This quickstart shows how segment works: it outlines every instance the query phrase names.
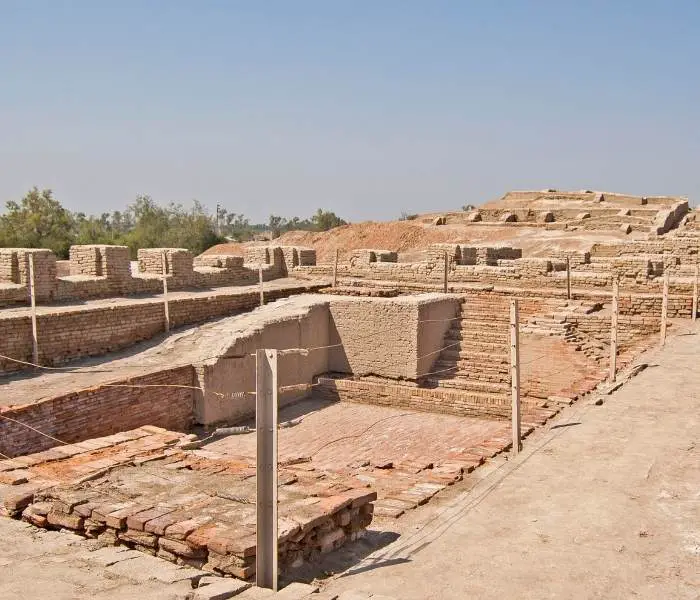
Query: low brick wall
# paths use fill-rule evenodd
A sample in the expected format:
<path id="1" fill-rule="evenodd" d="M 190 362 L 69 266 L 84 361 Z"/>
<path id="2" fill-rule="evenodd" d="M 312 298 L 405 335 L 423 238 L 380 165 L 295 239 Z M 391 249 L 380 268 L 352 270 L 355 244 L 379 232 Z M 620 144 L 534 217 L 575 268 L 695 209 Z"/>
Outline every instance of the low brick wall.
<path id="1" fill-rule="evenodd" d="M 442 389 L 422 388 L 405 385 L 341 379 L 319 378 L 319 385 L 315 388 L 314 395 L 328 401 L 343 401 L 416 410 L 420 411 L 465 416 L 472 416 L 505 419 L 510 418 L 511 410 L 510 398 L 506 396 L 487 396 L 483 394 L 475 394 L 465 391 L 454 391 Z"/>
<path id="2" fill-rule="evenodd" d="M 47 399 L 40 402 L 6 410 L 0 412 L 0 452 L 11 457 L 38 452 L 57 446 L 58 442 L 9 419 L 15 420 L 64 442 L 71 443 L 124 431 L 146 425 L 153 425 L 177 431 L 185 431 L 191 424 L 193 412 L 193 389 L 173 387 L 108 387 L 102 386 Z M 155 386 L 159 384 L 192 386 L 194 372 L 192 366 L 185 366 L 115 382 L 114 384 Z"/>
<path id="3" fill-rule="evenodd" d="M 39 314 L 37 320 L 40 363 L 44 365 L 57 365 L 76 358 L 99 355 L 121 349 L 151 338 L 164 330 L 164 308 L 162 300 L 155 298 L 146 302 L 142 301 L 125 304 L 84 308 Z M 227 316 L 255 308 L 259 303 L 259 291 L 240 293 L 212 293 L 211 295 L 172 299 L 169 303 L 171 328 L 201 322 L 211 318 Z M 0 327 L 3 333 L 0 339 L 0 354 L 20 360 L 30 361 L 32 356 L 31 337 L 31 321 L 29 316 L 0 316 Z M 322 287 L 309 285 L 265 291 L 266 302 Z M 0 373 L 21 370 L 27 366 L 0 358 Z"/>

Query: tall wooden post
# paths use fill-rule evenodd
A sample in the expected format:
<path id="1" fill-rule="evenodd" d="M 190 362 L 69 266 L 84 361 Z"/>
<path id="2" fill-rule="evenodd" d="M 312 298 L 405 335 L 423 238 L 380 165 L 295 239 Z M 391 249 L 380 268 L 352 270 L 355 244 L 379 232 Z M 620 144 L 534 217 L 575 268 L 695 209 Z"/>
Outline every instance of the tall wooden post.
<path id="1" fill-rule="evenodd" d="M 338 248 L 337 248 L 336 247 L 335 254 L 333 273 L 333 281 L 332 285 L 334 288 L 337 287 L 338 273 L 339 250 Z"/>
<path id="2" fill-rule="evenodd" d="M 613 291 L 611 315 L 611 333 L 610 356 L 610 365 L 609 382 L 615 382 L 616 378 L 617 345 L 618 339 L 618 326 L 619 304 L 619 277 L 615 274 L 612 285 Z"/>
<path id="3" fill-rule="evenodd" d="M 264 287 L 263 268 L 261 263 L 259 266 L 259 288 L 260 302 L 260 306 L 264 306 L 265 303 L 264 298 Z"/>
<path id="4" fill-rule="evenodd" d="M 694 272 L 693 296 L 692 303 L 692 310 L 691 317 L 694 322 L 697 317 L 698 293 L 699 266 L 696 262 Z"/>
<path id="5" fill-rule="evenodd" d="M 448 277 L 449 261 L 448 254 L 445 250 L 444 257 L 444 276 L 443 289 L 444 293 L 448 293 Z"/>
<path id="6" fill-rule="evenodd" d="M 277 366 L 278 354 L 277 350 L 256 350 L 256 441 L 257 445 L 256 478 L 257 493 L 256 498 L 257 520 L 256 543 L 256 583 L 258 587 L 267 588 L 277 591 L 278 583 L 278 529 L 277 500 L 278 478 L 277 474 L 278 462 L 277 432 L 278 428 L 278 377 Z"/>
<path id="7" fill-rule="evenodd" d="M 518 299 L 513 299 L 510 304 L 510 333 L 511 355 L 511 392 L 512 402 L 511 406 L 512 418 L 512 446 L 514 454 L 520 453 L 521 447 L 521 422 L 520 399 L 520 372 L 519 349 L 519 314 Z"/>
<path id="8" fill-rule="evenodd" d="M 32 342 L 32 360 L 35 365 L 38 365 L 39 361 L 38 339 L 36 307 L 35 280 L 34 257 L 32 253 L 28 253 L 28 267 L 29 271 L 28 276 L 28 284 L 30 300 L 31 312 Z"/>
<path id="9" fill-rule="evenodd" d="M 669 294 L 669 284 L 670 274 L 667 269 L 664 274 L 661 319 L 661 328 L 660 345 L 663 346 L 665 345 L 667 325 L 668 298 Z"/>
<path id="10" fill-rule="evenodd" d="M 566 259 L 566 283 L 567 295 L 567 299 L 571 299 L 571 276 L 570 259 L 568 256 Z"/>
<path id="11" fill-rule="evenodd" d="M 161 256 L 162 270 L 163 297 L 164 305 L 164 328 L 166 333 L 170 331 L 169 303 L 168 296 L 167 273 L 167 264 L 166 253 L 162 252 Z"/>

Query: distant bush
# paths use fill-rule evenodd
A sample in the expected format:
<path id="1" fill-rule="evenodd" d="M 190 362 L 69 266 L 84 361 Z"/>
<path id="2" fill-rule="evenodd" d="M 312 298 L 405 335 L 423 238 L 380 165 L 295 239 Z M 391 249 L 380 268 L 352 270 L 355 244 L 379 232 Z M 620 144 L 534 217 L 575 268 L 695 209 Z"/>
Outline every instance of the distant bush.
<path id="1" fill-rule="evenodd" d="M 402 221 L 410 221 L 414 220 L 418 218 L 418 214 L 411 214 L 404 212 L 402 212 L 400 217 L 399 220 Z"/>
<path id="2" fill-rule="evenodd" d="M 468 212 L 472 211 L 476 209 L 476 206 L 471 204 L 467 204 L 462 206 L 462 210 L 466 212 Z"/>

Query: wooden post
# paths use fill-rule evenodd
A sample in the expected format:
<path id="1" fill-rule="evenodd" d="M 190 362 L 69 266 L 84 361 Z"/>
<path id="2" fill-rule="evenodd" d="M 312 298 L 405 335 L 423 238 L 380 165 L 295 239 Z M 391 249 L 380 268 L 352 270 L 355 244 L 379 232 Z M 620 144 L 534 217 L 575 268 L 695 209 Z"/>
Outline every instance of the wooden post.
<path id="1" fill-rule="evenodd" d="M 518 454 L 521 449 L 521 425 L 520 402 L 520 372 L 519 349 L 519 314 L 518 299 L 513 299 L 510 304 L 510 331 L 511 353 L 511 389 L 512 403 L 511 407 L 512 417 L 512 448 L 514 454 Z"/>
<path id="2" fill-rule="evenodd" d="M 337 287 L 338 271 L 339 251 L 340 250 L 336 248 L 335 252 L 335 256 L 333 274 L 333 280 L 332 287 Z"/>
<path id="3" fill-rule="evenodd" d="M 162 266 L 163 300 L 164 298 L 164 327 L 166 333 L 170 331 L 169 304 L 168 297 L 167 274 L 167 264 L 166 253 L 162 252 L 161 258 Z"/>
<path id="4" fill-rule="evenodd" d="M 443 289 L 444 293 L 448 293 L 448 278 L 449 260 L 447 251 L 445 251 L 444 258 L 444 282 Z"/>
<path id="5" fill-rule="evenodd" d="M 265 303 L 264 298 L 264 291 L 263 272 L 263 268 L 261 263 L 259 266 L 259 286 L 260 302 L 260 306 L 264 306 Z"/>
<path id="6" fill-rule="evenodd" d="M 613 291 L 611 315 L 611 333 L 610 356 L 610 365 L 609 382 L 615 382 L 616 378 L 617 344 L 619 305 L 619 277 L 615 274 L 612 284 Z"/>
<path id="7" fill-rule="evenodd" d="M 277 475 L 278 461 L 277 435 L 278 423 L 278 383 L 277 364 L 278 354 L 277 350 L 256 350 L 256 441 L 257 445 L 256 474 L 256 519 L 257 523 L 256 540 L 256 586 L 264 588 L 269 588 L 277 592 L 278 582 L 278 530 L 277 499 L 278 479 Z"/>
<path id="8" fill-rule="evenodd" d="M 699 266 L 696 262 L 694 272 L 693 299 L 692 302 L 692 312 L 691 317 L 694 322 L 697 317 L 698 293 Z"/>
<path id="9" fill-rule="evenodd" d="M 35 289 L 35 280 L 34 257 L 32 253 L 28 253 L 28 267 L 29 271 L 28 276 L 28 284 L 31 309 L 32 344 L 32 360 L 35 365 L 38 365 L 39 361 L 38 339 L 37 326 L 36 304 Z"/>
<path id="10" fill-rule="evenodd" d="M 661 334 L 660 345 L 665 346 L 667 323 L 668 300 L 669 290 L 669 284 L 670 274 L 668 270 L 665 270 L 664 276 L 662 301 L 661 322 Z"/>
<path id="11" fill-rule="evenodd" d="M 567 299 L 571 299 L 571 278 L 570 259 L 568 256 L 566 259 L 566 283 L 567 295 Z"/>

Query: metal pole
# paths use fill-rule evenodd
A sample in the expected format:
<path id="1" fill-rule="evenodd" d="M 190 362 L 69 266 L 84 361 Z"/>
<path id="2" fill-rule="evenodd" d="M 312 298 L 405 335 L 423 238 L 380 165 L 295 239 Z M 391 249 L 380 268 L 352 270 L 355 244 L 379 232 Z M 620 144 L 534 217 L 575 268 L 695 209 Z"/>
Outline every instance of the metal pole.
<path id="1" fill-rule="evenodd" d="M 166 333 L 170 331 L 169 302 L 168 299 L 167 272 L 167 264 L 166 253 L 162 252 L 161 258 L 162 266 L 163 300 L 164 298 L 164 327 Z"/>
<path id="2" fill-rule="evenodd" d="M 664 276 L 662 301 L 661 322 L 661 334 L 660 345 L 665 346 L 667 323 L 668 300 L 669 288 L 669 282 L 670 274 L 668 270 L 665 270 Z"/>
<path id="3" fill-rule="evenodd" d="M 256 500 L 257 519 L 256 540 L 256 586 L 270 589 L 277 591 L 278 583 L 278 552 L 277 477 L 278 455 L 277 441 L 278 399 L 277 350 L 256 350 L 256 441 L 257 445 L 256 476 L 257 495 Z"/>
<path id="4" fill-rule="evenodd" d="M 340 250 L 336 248 L 335 252 L 335 256 L 333 274 L 333 283 L 332 285 L 334 288 L 337 287 L 338 271 L 339 251 Z"/>
<path id="5" fill-rule="evenodd" d="M 692 306 L 692 312 L 691 317 L 694 322 L 697 317 L 698 291 L 699 266 L 696 262 L 695 266 L 694 275 L 693 295 Z"/>
<path id="6" fill-rule="evenodd" d="M 448 293 L 448 264 L 449 262 L 448 255 L 447 251 L 445 251 L 444 256 L 444 276 L 443 289 L 444 293 Z"/>
<path id="7" fill-rule="evenodd" d="M 30 298 L 31 312 L 32 342 L 32 359 L 34 364 L 38 364 L 39 358 L 37 324 L 35 289 L 35 280 L 34 257 L 31 253 L 28 256 L 28 267 L 29 271 L 28 276 L 28 285 Z"/>
<path id="8" fill-rule="evenodd" d="M 512 403 L 511 407 L 512 419 L 512 446 L 514 454 L 518 454 L 521 449 L 521 422 L 520 399 L 520 372 L 519 349 L 519 314 L 518 299 L 513 299 L 510 304 L 510 331 L 511 353 L 511 391 Z"/>
<path id="9" fill-rule="evenodd" d="M 265 303 L 264 298 L 264 293 L 263 272 L 263 268 L 261 263 L 259 266 L 259 288 L 260 302 L 260 306 L 264 306 Z"/>
<path id="10" fill-rule="evenodd" d="M 570 259 L 568 256 L 566 259 L 566 279 L 567 295 L 567 299 L 571 299 L 571 278 Z"/>
<path id="11" fill-rule="evenodd" d="M 618 333 L 619 298 L 619 278 L 615 276 L 612 283 L 613 293 L 612 303 L 611 322 L 610 368 L 609 378 L 610 382 L 615 382 L 616 378 L 617 343 Z"/>

